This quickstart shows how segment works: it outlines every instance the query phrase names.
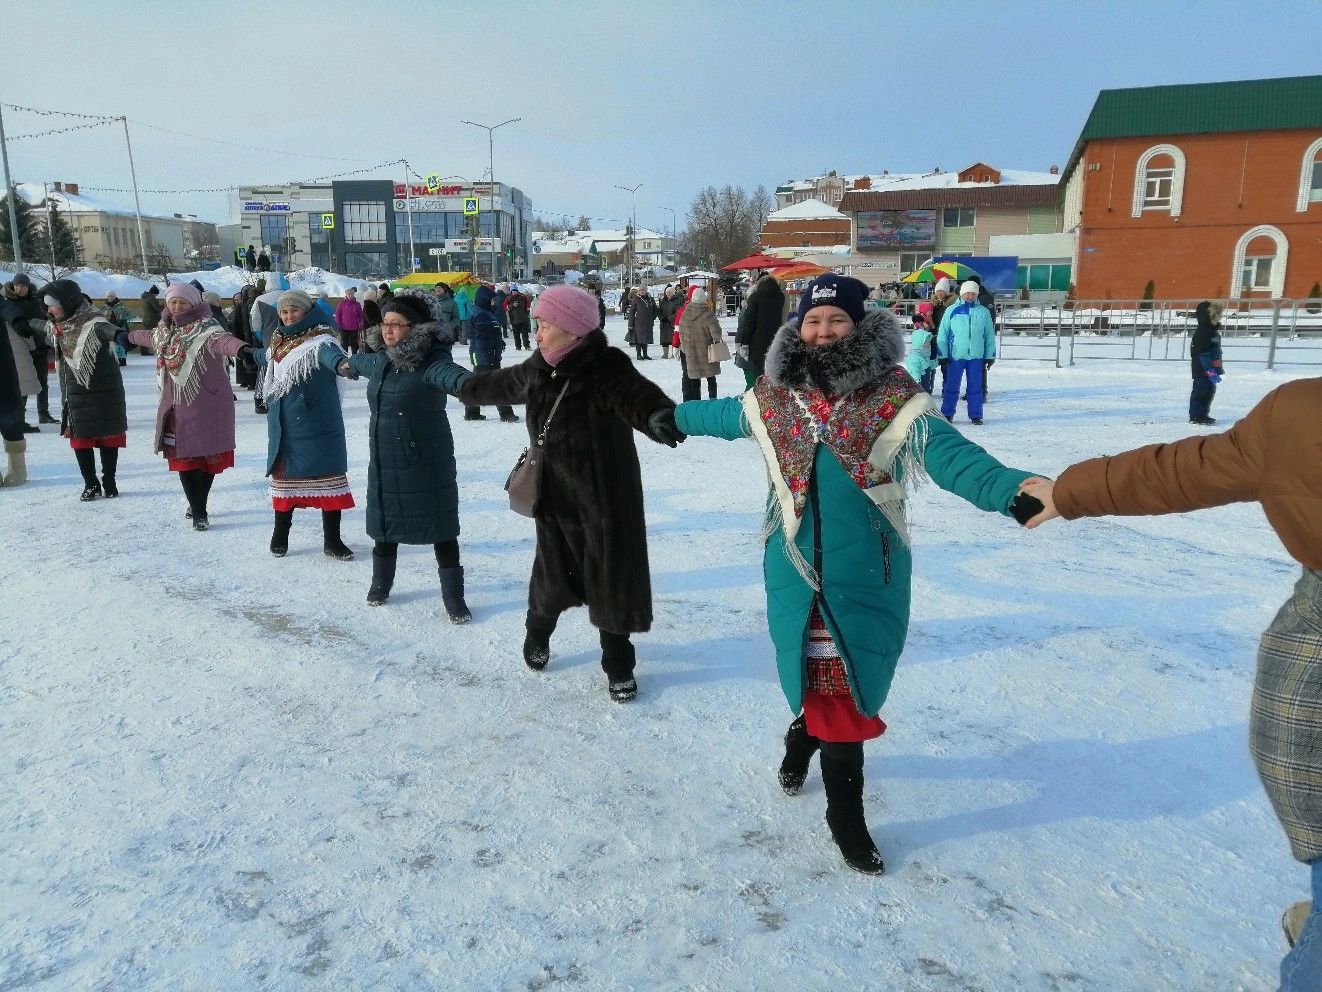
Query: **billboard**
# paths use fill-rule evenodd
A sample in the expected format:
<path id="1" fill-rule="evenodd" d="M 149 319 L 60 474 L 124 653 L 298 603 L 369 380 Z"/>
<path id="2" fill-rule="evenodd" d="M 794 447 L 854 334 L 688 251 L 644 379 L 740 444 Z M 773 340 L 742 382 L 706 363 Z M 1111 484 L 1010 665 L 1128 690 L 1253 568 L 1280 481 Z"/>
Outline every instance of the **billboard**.
<path id="1" fill-rule="evenodd" d="M 857 250 L 919 250 L 932 248 L 935 244 L 936 210 L 884 210 L 858 212 L 857 217 Z"/>

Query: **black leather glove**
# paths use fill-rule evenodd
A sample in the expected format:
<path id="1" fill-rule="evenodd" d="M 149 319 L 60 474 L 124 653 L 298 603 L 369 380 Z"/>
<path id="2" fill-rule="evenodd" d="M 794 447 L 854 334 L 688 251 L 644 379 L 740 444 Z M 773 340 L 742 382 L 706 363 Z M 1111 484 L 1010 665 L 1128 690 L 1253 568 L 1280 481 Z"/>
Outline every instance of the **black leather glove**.
<path id="1" fill-rule="evenodd" d="M 676 423 L 673 408 L 665 408 L 656 411 L 648 417 L 648 433 L 656 441 L 667 445 L 673 448 L 686 439 L 686 435 L 680 431 Z"/>
<path id="2" fill-rule="evenodd" d="M 128 337 L 129 331 L 121 331 L 115 335 L 115 343 L 127 351 L 135 346 L 131 342 Z"/>
<path id="3" fill-rule="evenodd" d="M 939 366 L 944 373 L 948 365 L 950 360 L 946 358 L 940 358 L 939 361 Z"/>
<path id="4" fill-rule="evenodd" d="M 336 366 L 336 371 L 339 376 L 356 381 L 359 377 L 359 374 L 350 364 L 347 360 L 342 359 Z"/>
<path id="5" fill-rule="evenodd" d="M 1010 508 L 1012 514 L 1021 527 L 1044 510 L 1044 504 L 1037 498 L 1021 492 L 1015 498 L 1012 502 Z"/>

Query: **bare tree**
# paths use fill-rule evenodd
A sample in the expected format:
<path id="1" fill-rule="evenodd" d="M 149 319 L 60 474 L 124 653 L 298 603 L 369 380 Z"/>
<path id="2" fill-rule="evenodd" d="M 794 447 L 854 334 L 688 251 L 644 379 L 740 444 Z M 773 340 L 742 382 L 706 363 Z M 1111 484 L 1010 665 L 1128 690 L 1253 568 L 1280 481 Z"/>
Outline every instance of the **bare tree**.
<path id="1" fill-rule="evenodd" d="M 754 247 L 773 202 L 765 188 L 759 186 L 751 195 L 742 188 L 727 184 L 719 190 L 711 185 L 696 195 L 688 211 L 686 229 L 680 240 L 680 252 L 699 264 L 719 267 L 749 253 Z"/>

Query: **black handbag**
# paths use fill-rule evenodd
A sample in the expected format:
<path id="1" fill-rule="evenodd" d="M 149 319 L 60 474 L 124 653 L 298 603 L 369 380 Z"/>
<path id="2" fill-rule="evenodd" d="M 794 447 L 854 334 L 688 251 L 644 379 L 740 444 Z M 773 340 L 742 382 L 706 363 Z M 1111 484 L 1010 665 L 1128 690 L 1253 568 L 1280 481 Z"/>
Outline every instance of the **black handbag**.
<path id="1" fill-rule="evenodd" d="M 525 448 L 508 476 L 504 487 L 509 497 L 510 506 L 513 511 L 527 517 L 535 517 L 540 495 L 541 473 L 545 458 L 545 443 L 552 420 L 569 386 L 566 381 L 555 401 L 538 437 L 529 447 Z"/>

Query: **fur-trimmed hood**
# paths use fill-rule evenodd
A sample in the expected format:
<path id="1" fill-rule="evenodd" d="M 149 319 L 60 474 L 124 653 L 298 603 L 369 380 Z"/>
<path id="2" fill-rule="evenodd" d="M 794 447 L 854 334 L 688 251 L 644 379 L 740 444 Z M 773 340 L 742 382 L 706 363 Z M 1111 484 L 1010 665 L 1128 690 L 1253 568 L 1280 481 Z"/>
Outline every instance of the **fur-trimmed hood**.
<path id="1" fill-rule="evenodd" d="M 842 396 L 870 383 L 878 382 L 893 368 L 904 360 L 905 348 L 904 334 L 898 317 L 889 308 L 869 312 L 850 335 L 827 346 L 809 348 L 800 337 L 798 317 L 792 318 L 778 330 L 766 354 L 765 372 L 772 384 L 793 389 L 816 388 L 832 396 Z"/>

